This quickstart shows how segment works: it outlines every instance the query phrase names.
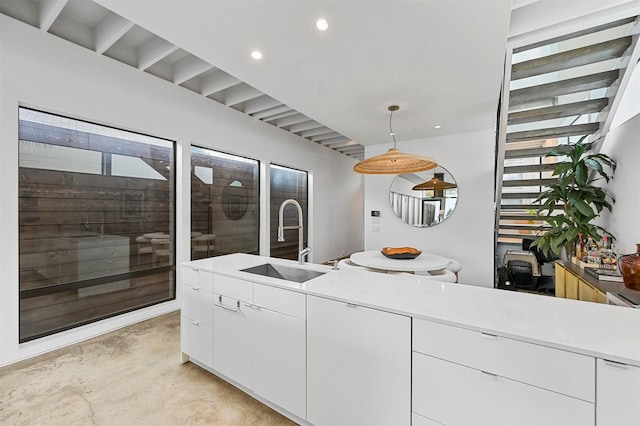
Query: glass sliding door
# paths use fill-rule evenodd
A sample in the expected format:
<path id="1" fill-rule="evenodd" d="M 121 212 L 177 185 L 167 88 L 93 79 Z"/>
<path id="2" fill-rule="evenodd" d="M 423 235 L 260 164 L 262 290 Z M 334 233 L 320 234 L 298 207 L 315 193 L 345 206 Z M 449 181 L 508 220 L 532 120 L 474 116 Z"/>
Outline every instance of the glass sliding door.
<path id="1" fill-rule="evenodd" d="M 196 259 L 239 252 L 246 253 L 259 254 L 259 161 L 219 152 L 213 150 L 192 146 L 191 154 L 191 258 Z"/>
<path id="2" fill-rule="evenodd" d="M 298 202 L 302 208 L 303 226 L 303 247 L 307 247 L 308 243 L 308 172 L 271 164 L 270 170 L 270 256 L 288 259 L 297 259 L 299 248 L 299 232 L 295 229 L 284 230 L 285 242 L 278 242 L 277 235 L 280 205 L 287 199 L 292 199 Z M 297 208 L 292 204 L 287 204 L 283 211 L 284 226 L 297 226 L 299 221 Z"/>
<path id="3" fill-rule="evenodd" d="M 119 314 L 175 298 L 174 224 L 175 198 L 174 142 L 166 140 L 24 108 L 19 110 L 19 226 L 20 342 L 27 341 Z"/>

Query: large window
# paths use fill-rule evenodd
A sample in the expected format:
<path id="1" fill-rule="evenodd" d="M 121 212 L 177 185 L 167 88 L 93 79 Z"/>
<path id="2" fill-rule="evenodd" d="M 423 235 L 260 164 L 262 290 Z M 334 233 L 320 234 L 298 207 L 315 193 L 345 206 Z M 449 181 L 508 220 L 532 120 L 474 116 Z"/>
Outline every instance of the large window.
<path id="1" fill-rule="evenodd" d="M 270 256 L 288 259 L 297 259 L 299 248 L 299 232 L 295 229 L 288 229 L 284 231 L 285 242 L 277 241 L 277 235 L 280 207 L 285 200 L 292 199 L 298 202 L 302 208 L 303 226 L 303 247 L 307 247 L 308 243 L 308 176 L 307 172 L 276 165 L 270 165 L 270 216 L 271 220 L 270 233 Z M 283 226 L 299 226 L 299 217 L 297 208 L 292 204 L 287 204 L 283 211 Z"/>
<path id="2" fill-rule="evenodd" d="M 239 252 L 259 254 L 259 165 L 258 161 L 194 146 L 191 146 L 191 258 L 196 259 Z"/>
<path id="3" fill-rule="evenodd" d="M 19 222 L 20 342 L 27 341 L 108 317 L 175 298 L 174 223 L 175 186 L 174 142 L 24 108 L 19 110 Z"/>

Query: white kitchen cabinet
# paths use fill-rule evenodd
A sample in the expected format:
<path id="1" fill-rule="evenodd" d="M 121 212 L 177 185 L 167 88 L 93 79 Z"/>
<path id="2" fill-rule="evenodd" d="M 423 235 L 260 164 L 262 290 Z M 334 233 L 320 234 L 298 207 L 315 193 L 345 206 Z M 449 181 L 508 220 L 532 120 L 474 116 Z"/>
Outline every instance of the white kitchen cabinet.
<path id="1" fill-rule="evenodd" d="M 181 268 L 182 282 L 181 331 L 181 352 L 189 358 L 197 361 L 210 368 L 213 368 L 213 296 L 212 292 L 213 284 L 213 274 L 190 267 L 184 266 Z"/>
<path id="2" fill-rule="evenodd" d="M 302 318 L 298 318 L 260 307 L 255 307 L 254 317 L 253 340 L 254 345 L 253 356 L 253 391 L 264 398 L 286 409 L 301 418 L 306 418 L 306 321 Z M 289 292 L 302 298 L 301 308 L 305 306 L 305 295 Z M 256 293 L 258 288 L 263 286 L 256 285 Z M 256 300 L 256 306 L 260 306 Z"/>
<path id="3" fill-rule="evenodd" d="M 307 296 L 307 420 L 316 426 L 344 424 L 355 425 L 410 425 L 411 419 L 411 321 L 408 317 L 318 297 Z"/>
<path id="4" fill-rule="evenodd" d="M 216 275 L 214 282 L 214 332 L 215 336 L 214 353 L 214 370 L 229 378 L 267 400 L 304 419 L 306 414 L 306 298 L 303 294 L 232 278 Z"/>
<path id="5" fill-rule="evenodd" d="M 640 367 L 623 364 L 602 359 L 597 359 L 597 383 L 596 394 L 597 398 L 596 415 L 596 425 L 601 426 L 635 426 L 640 425 Z"/>
<path id="6" fill-rule="evenodd" d="M 242 301 L 217 294 L 214 294 L 214 331 L 215 339 L 213 351 L 214 361 L 213 366 L 215 370 L 245 387 L 252 389 L 252 363 L 253 357 L 252 326 L 251 321 L 252 309 L 248 307 L 252 303 L 252 299 Z"/>
<path id="7" fill-rule="evenodd" d="M 448 426 L 465 425 L 510 426 L 514 425 L 523 426 L 555 425 L 562 426 L 594 424 L 594 405 L 590 403 L 486 372 L 414 352 L 413 359 L 413 412 Z"/>
<path id="8" fill-rule="evenodd" d="M 413 329 L 412 411 L 417 414 L 446 425 L 465 425 L 470 424 L 485 425 L 578 425 L 593 424 L 595 420 L 595 359 L 591 357 L 480 332 L 414 318 Z"/>

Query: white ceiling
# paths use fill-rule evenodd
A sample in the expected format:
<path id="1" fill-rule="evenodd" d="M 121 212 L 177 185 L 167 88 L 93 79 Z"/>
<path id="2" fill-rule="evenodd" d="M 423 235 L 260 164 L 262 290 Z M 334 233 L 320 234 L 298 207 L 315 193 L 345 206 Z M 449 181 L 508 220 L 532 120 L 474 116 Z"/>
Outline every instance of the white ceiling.
<path id="1" fill-rule="evenodd" d="M 275 0 L 189 1 L 96 0 L 103 6 L 278 100 L 362 145 L 390 143 L 387 106 L 394 104 L 401 106 L 393 119 L 393 127 L 399 141 L 445 134 L 494 128 L 511 10 L 511 0 L 337 1 L 283 1 Z M 327 18 L 330 26 L 324 34 L 314 27 L 319 17 Z M 261 61 L 252 60 L 249 52 L 257 48 L 265 55 Z"/>
<path id="2" fill-rule="evenodd" d="M 637 4 L 639 0 L 347 0 L 334 1 L 303 0 L 0 0 L 0 12 L 47 32 L 146 72 L 306 139 L 358 159 L 364 156 L 363 146 L 390 142 L 388 105 L 400 105 L 400 110 L 394 114 L 393 127 L 398 141 L 494 128 L 508 37 L 521 37 L 577 17 L 609 8 Z M 320 33 L 314 26 L 319 17 L 329 20 L 329 30 Z M 261 61 L 252 60 L 249 52 L 257 48 L 265 55 Z"/>

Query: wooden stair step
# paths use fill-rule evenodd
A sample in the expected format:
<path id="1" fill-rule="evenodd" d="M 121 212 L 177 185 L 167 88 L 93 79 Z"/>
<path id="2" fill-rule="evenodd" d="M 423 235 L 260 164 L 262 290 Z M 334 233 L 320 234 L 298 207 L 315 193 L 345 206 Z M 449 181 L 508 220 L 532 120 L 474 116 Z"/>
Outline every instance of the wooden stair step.
<path id="1" fill-rule="evenodd" d="M 553 171 L 561 162 L 557 162 L 555 163 L 549 163 L 526 165 L 512 166 L 508 166 L 504 167 L 504 174 L 525 173 L 538 172 Z"/>
<path id="2" fill-rule="evenodd" d="M 527 199 L 531 199 L 535 200 L 539 194 L 539 192 L 502 192 L 501 197 L 503 199 L 509 199 L 518 200 Z M 518 205 L 519 208 L 522 205 Z"/>
<path id="3" fill-rule="evenodd" d="M 609 98 L 600 98 L 566 104 L 509 113 L 508 116 L 508 125 L 520 124 L 560 118 L 564 117 L 577 116 L 590 113 L 601 112 L 609 103 Z"/>
<path id="4" fill-rule="evenodd" d="M 559 96 L 609 87 L 618 79 L 619 73 L 619 69 L 578 77 L 540 85 L 510 91 L 509 104 L 511 107 L 541 100 L 552 100 Z"/>
<path id="5" fill-rule="evenodd" d="M 558 178 L 548 178 L 544 179 L 533 179 L 511 180 L 507 180 L 503 181 L 503 188 L 512 187 L 540 186 L 546 186 L 550 184 L 558 183 Z"/>
<path id="6" fill-rule="evenodd" d="M 522 205 L 509 204 L 503 205 L 505 204 L 501 205 L 501 210 L 505 211 L 512 210 L 523 210 L 521 211 L 530 210 L 537 210 L 539 206 L 538 204 L 520 204 Z M 556 211 L 557 210 L 563 210 L 563 207 L 564 208 L 562 204 L 559 204 L 555 206 Z"/>
<path id="7" fill-rule="evenodd" d="M 553 44 L 587 35 L 628 24 L 636 20 L 636 16 L 632 16 L 615 21 L 606 23 L 598 26 L 592 27 L 586 29 L 563 35 L 550 39 L 520 47 L 514 49 L 513 52 L 518 53 L 536 48 Z"/>
<path id="8" fill-rule="evenodd" d="M 509 149 L 505 151 L 505 159 L 524 158 L 544 157 L 550 152 L 554 150 L 561 150 L 565 149 L 563 145 L 558 146 L 544 147 L 536 148 L 514 149 Z"/>
<path id="9" fill-rule="evenodd" d="M 588 135 L 597 131 L 600 127 L 600 123 L 590 123 L 586 124 L 555 127 L 508 133 L 507 135 L 506 142 L 524 141 L 529 140 L 555 138 L 582 135 Z"/>
<path id="10" fill-rule="evenodd" d="M 632 43 L 632 36 L 628 36 L 599 43 L 555 54 L 518 63 L 513 65 L 511 77 L 512 81 L 533 76 L 554 72 L 620 57 L 628 48 Z"/>

